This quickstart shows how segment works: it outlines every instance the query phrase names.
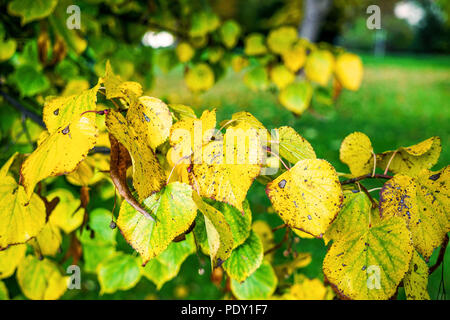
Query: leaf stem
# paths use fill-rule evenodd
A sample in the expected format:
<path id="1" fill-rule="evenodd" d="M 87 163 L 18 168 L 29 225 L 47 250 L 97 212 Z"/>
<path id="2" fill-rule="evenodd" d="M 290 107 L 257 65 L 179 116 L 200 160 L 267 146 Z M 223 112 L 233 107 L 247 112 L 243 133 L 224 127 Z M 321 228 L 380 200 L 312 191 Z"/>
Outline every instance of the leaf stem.
<path id="1" fill-rule="evenodd" d="M 447 234 L 446 234 L 443 242 L 441 246 L 437 260 L 435 264 L 429 268 L 429 274 L 431 274 L 440 266 L 444 259 L 444 257 L 448 243 L 449 243 L 449 238 Z"/>
<path id="2" fill-rule="evenodd" d="M 365 179 L 371 179 L 369 178 L 380 179 L 392 179 L 393 177 L 389 175 L 382 174 L 378 174 L 372 175 L 371 173 L 369 174 L 368 174 L 350 179 L 346 180 L 341 182 L 341 186 L 342 185 L 352 184 Z"/>

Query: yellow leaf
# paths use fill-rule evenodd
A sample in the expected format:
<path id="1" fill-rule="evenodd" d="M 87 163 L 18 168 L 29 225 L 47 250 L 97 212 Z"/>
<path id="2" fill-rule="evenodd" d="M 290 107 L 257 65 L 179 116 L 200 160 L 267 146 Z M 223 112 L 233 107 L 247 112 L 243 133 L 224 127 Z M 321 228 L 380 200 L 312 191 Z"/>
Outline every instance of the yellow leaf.
<path id="1" fill-rule="evenodd" d="M 351 172 L 353 177 L 365 175 L 372 172 L 374 164 L 374 159 L 373 150 L 370 139 L 364 134 L 360 132 L 354 132 L 346 137 L 343 141 L 340 148 L 340 159 L 343 163 L 347 164 Z"/>
<path id="2" fill-rule="evenodd" d="M 338 213 L 343 200 L 342 192 L 336 171 L 327 161 L 319 159 L 300 160 L 296 165 L 267 185 L 266 192 L 275 210 L 285 222 L 292 228 L 301 230 L 317 237 L 321 238 Z"/>
<path id="3" fill-rule="evenodd" d="M 51 201 L 57 197 L 59 198 L 59 202 L 55 208 L 52 212 L 49 218 L 49 222 L 53 225 L 61 229 L 67 234 L 68 234 L 80 227 L 83 221 L 84 209 L 80 207 L 81 202 L 80 199 L 74 197 L 74 196 L 68 189 L 53 189 L 47 196 L 47 200 Z"/>
<path id="4" fill-rule="evenodd" d="M 169 104 L 168 106 L 170 110 L 174 116 L 177 120 L 182 120 L 186 118 L 197 118 L 197 117 L 194 111 L 191 107 L 185 105 L 179 104 Z"/>
<path id="5" fill-rule="evenodd" d="M 428 266 L 424 260 L 420 256 L 417 251 L 414 251 L 410 264 L 409 269 L 404 278 L 403 283 L 405 291 L 406 296 L 408 300 L 430 300 L 430 298 L 427 287 L 428 285 L 428 277 L 429 271 Z"/>
<path id="6" fill-rule="evenodd" d="M 270 77 L 271 81 L 275 83 L 275 84 L 279 89 L 283 89 L 284 88 L 295 80 L 295 75 L 287 68 L 283 65 L 277 65 L 270 70 Z"/>
<path id="7" fill-rule="evenodd" d="M 188 70 L 185 76 L 185 81 L 187 86 L 190 90 L 195 92 L 208 90 L 214 85 L 215 79 L 213 71 L 209 65 L 205 63 L 198 63 Z"/>
<path id="8" fill-rule="evenodd" d="M 403 219 L 396 217 L 381 220 L 376 216 L 377 212 L 373 213 L 362 212 L 361 214 L 371 214 L 371 224 L 366 224 L 364 229 L 351 238 L 335 241 L 329 250 L 324 260 L 323 267 L 324 275 L 341 297 L 352 299 L 372 300 L 389 299 L 394 295 L 400 282 L 408 270 L 413 250 L 409 231 Z"/>
<path id="9" fill-rule="evenodd" d="M 282 105 L 292 112 L 296 114 L 300 115 L 309 107 L 313 92 L 312 86 L 306 81 L 292 83 L 285 87 L 279 94 L 279 100 Z"/>
<path id="10" fill-rule="evenodd" d="M 262 241 L 263 247 L 264 252 L 274 247 L 275 244 L 274 239 L 274 235 L 272 231 L 272 229 L 268 223 L 262 220 L 258 220 L 254 222 L 252 226 L 252 230 L 257 234 Z M 273 257 L 273 252 L 263 257 L 268 260 L 271 261 Z"/>
<path id="11" fill-rule="evenodd" d="M 301 280 L 295 280 L 298 281 L 294 285 L 290 287 L 289 291 L 282 296 L 283 299 L 292 300 L 330 300 L 332 297 L 332 293 L 330 296 L 330 291 L 329 287 L 325 287 L 323 283 L 318 278 L 310 279 L 305 276 L 301 275 Z"/>
<path id="12" fill-rule="evenodd" d="M 90 86 L 88 81 L 84 79 L 71 79 L 73 80 L 69 80 L 64 90 L 61 95 L 64 96 L 68 96 L 77 95 L 81 93 L 86 90 L 88 90 Z"/>
<path id="13" fill-rule="evenodd" d="M 137 135 L 142 136 L 147 142 L 150 147 L 154 150 L 166 140 L 169 136 L 172 123 L 172 116 L 166 104 L 162 101 L 156 98 L 145 96 L 139 97 L 139 104 L 135 104 L 131 105 L 127 113 L 127 119 L 128 121 L 135 131 Z"/>
<path id="14" fill-rule="evenodd" d="M 284 63 L 288 69 L 289 69 L 293 72 L 297 72 L 299 69 L 303 67 L 306 61 L 306 50 L 304 46 L 303 46 L 301 42 L 298 42 L 293 45 L 286 51 L 282 54 L 282 58 Z"/>
<path id="15" fill-rule="evenodd" d="M 447 167 L 438 172 L 432 172 L 425 169 L 416 179 L 403 175 L 397 175 L 392 179 L 385 183 L 380 193 L 380 212 L 383 217 L 396 216 L 402 217 L 406 222 L 412 234 L 413 243 L 417 251 L 427 259 L 431 256 L 433 250 L 441 244 L 447 232 L 450 232 L 450 203 L 449 178 L 450 166 Z"/>
<path id="16" fill-rule="evenodd" d="M 279 148 L 279 152 L 281 156 L 293 164 L 296 164 L 298 161 L 308 159 L 315 159 L 316 155 L 314 150 L 308 141 L 301 136 L 292 128 L 287 126 L 284 126 L 277 129 L 278 134 Z"/>
<path id="17" fill-rule="evenodd" d="M 297 41 L 298 37 L 296 28 L 287 26 L 285 26 L 272 30 L 271 30 L 268 36 L 267 41 L 268 46 L 271 51 L 278 54 L 283 54 L 289 50 L 293 44 Z"/>
<path id="18" fill-rule="evenodd" d="M 0 279 L 8 278 L 15 272 L 16 268 L 25 256 L 27 247 L 24 243 L 24 245 L 18 245 L 12 246 L 7 249 L 0 252 Z"/>
<path id="19" fill-rule="evenodd" d="M 297 253 L 297 256 L 291 261 L 275 266 L 275 271 L 280 281 L 282 281 L 287 278 L 297 270 L 297 269 L 302 268 L 307 266 L 311 263 L 312 259 L 310 253 Z"/>
<path id="20" fill-rule="evenodd" d="M 156 218 L 156 222 L 145 217 L 131 206 L 127 201 L 123 201 L 120 210 L 117 225 L 125 238 L 135 250 L 139 252 L 143 260 L 144 264 L 165 250 L 175 237 L 189 229 L 196 216 L 197 208 L 192 198 L 192 189 L 189 185 L 178 182 L 167 184 L 160 192 L 156 193 L 145 199 L 143 203 Z"/>
<path id="21" fill-rule="evenodd" d="M 105 177 L 105 174 L 99 171 L 100 170 L 109 171 L 109 165 L 105 157 L 109 155 L 95 154 L 90 156 L 89 156 L 79 164 L 76 170 L 66 176 L 68 182 L 74 185 L 79 186 L 87 186 L 92 185 L 98 182 Z M 97 171 L 96 165 L 102 166 L 102 168 Z"/>
<path id="22" fill-rule="evenodd" d="M 133 101 L 138 97 L 142 95 L 142 87 L 139 83 L 135 82 L 127 81 L 123 81 L 119 76 L 114 74 L 110 64 L 109 59 L 106 63 L 105 74 L 102 80 L 104 85 L 107 99 L 118 98 L 123 98 L 129 103 Z"/>
<path id="23" fill-rule="evenodd" d="M 413 176 L 419 174 L 424 169 L 429 169 L 437 163 L 441 152 L 441 141 L 439 137 L 431 137 L 431 138 L 409 147 L 401 147 L 394 151 L 387 151 L 377 156 L 377 164 L 381 169 L 385 170 L 389 163 L 389 171 L 396 173 L 400 173 Z"/>
<path id="24" fill-rule="evenodd" d="M 328 83 L 333 71 L 334 67 L 334 58 L 332 54 L 328 51 L 324 50 L 316 50 L 311 53 L 308 57 L 306 61 L 305 69 L 305 73 L 308 79 L 318 83 L 323 86 L 327 86 Z"/>
<path id="25" fill-rule="evenodd" d="M 185 42 L 180 42 L 182 43 L 179 43 L 175 50 L 175 51 L 180 62 L 184 63 L 190 61 L 194 55 L 195 53 L 195 51 L 189 43 Z"/>
<path id="26" fill-rule="evenodd" d="M 18 154 L 18 152 L 15 152 L 4 164 L 0 170 L 0 178 L 6 177 L 9 170 L 11 166 Z"/>
<path id="27" fill-rule="evenodd" d="M 231 61 L 231 65 L 234 72 L 239 72 L 243 69 L 248 66 L 249 62 L 247 59 L 239 55 L 234 55 Z"/>
<path id="28" fill-rule="evenodd" d="M 252 33 L 245 38 L 245 46 L 244 50 L 245 54 L 250 56 L 255 55 L 261 55 L 267 53 L 267 48 L 265 44 L 265 42 L 264 35 L 257 33 Z"/>
<path id="29" fill-rule="evenodd" d="M 165 182 L 165 175 L 154 153 L 148 145 L 144 137 L 136 133 L 132 127 L 127 125 L 126 119 L 118 112 L 113 110 L 106 115 L 106 124 L 109 131 L 129 152 L 132 160 L 133 168 L 133 184 L 141 201 L 156 192 L 160 191 Z"/>
<path id="30" fill-rule="evenodd" d="M 363 76 L 363 66 L 360 57 L 354 54 L 348 53 L 343 54 L 339 55 L 336 61 L 336 70 L 335 70 L 337 78 L 340 83 L 344 88 L 355 91 L 358 90 L 361 84 Z"/>
<path id="31" fill-rule="evenodd" d="M 60 248 L 62 241 L 62 237 L 59 228 L 51 223 L 52 222 L 47 222 L 35 239 L 31 239 L 30 243 L 35 249 L 37 253 L 46 256 L 55 256 L 58 252 Z"/>
<path id="32" fill-rule="evenodd" d="M 28 298 L 34 300 L 54 300 L 58 299 L 63 295 L 67 288 L 69 278 L 61 275 L 56 265 L 49 260 L 45 259 L 41 261 L 36 258 L 36 257 L 29 255 L 21 262 L 18 268 L 16 277 L 23 294 Z"/>
<path id="33" fill-rule="evenodd" d="M 34 192 L 29 199 L 23 187 L 17 184 L 12 177 L 8 176 L 3 178 L 0 184 L 0 197 L 2 200 L 0 207 L 0 221 L 9 222 L 0 224 L 0 250 L 4 249 L 11 245 L 24 243 L 33 237 L 38 235 L 45 223 L 46 215 L 46 211 L 44 203 Z"/>

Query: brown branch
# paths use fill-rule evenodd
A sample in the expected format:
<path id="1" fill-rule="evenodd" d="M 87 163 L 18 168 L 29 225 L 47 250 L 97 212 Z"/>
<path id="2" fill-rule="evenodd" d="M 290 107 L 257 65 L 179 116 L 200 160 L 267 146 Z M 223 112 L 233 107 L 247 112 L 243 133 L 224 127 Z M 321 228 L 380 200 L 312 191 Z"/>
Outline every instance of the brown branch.
<path id="1" fill-rule="evenodd" d="M 389 175 L 381 174 L 377 174 L 373 175 L 371 174 L 367 174 L 362 176 L 361 176 L 346 180 L 341 182 L 341 185 L 353 184 L 353 183 L 366 179 L 392 179 L 393 177 Z"/>
<path id="2" fill-rule="evenodd" d="M 429 274 L 431 274 L 440 266 L 444 259 L 444 257 L 449 240 L 449 239 L 448 235 L 446 235 L 443 242 L 441 246 L 437 260 L 435 264 L 429 268 Z"/>
<path id="3" fill-rule="evenodd" d="M 281 225 L 280 225 L 276 227 L 275 226 L 272 230 L 272 232 L 274 232 L 280 229 L 284 228 L 288 226 L 287 224 L 283 224 Z"/>
<path id="4" fill-rule="evenodd" d="M 277 250 L 287 241 L 289 237 L 289 233 L 290 229 L 288 228 L 286 228 L 285 234 L 283 238 L 280 242 L 270 249 L 264 252 L 264 255 L 266 255 Z"/>

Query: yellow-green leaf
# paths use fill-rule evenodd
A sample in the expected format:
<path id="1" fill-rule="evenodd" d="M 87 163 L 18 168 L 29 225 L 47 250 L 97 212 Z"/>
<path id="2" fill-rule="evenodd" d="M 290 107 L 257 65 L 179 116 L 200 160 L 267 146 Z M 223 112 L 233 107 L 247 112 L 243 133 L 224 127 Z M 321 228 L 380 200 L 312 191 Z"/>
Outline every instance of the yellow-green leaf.
<path id="1" fill-rule="evenodd" d="M 54 300 L 58 299 L 63 295 L 67 288 L 69 278 L 62 275 L 61 274 L 56 264 L 47 259 L 40 260 L 32 255 L 28 255 L 19 265 L 16 277 L 23 294 L 28 298 L 34 300 Z"/>
<path id="2" fill-rule="evenodd" d="M 13 15 L 21 17 L 22 26 L 32 21 L 42 19 L 50 15 L 56 7 L 58 0 L 12 0 L 8 5 L 8 11 Z"/>
<path id="3" fill-rule="evenodd" d="M 344 88 L 355 91 L 358 90 L 361 84 L 363 76 L 363 66 L 360 57 L 354 54 L 348 53 L 343 54 L 339 55 L 336 61 L 336 70 L 335 70 L 337 78 L 340 83 Z"/>
<path id="4" fill-rule="evenodd" d="M 0 62 L 6 61 L 12 57 L 16 51 L 17 44 L 15 40 L 13 39 L 4 40 L 0 39 Z"/>
<path id="5" fill-rule="evenodd" d="M 409 147 L 401 147 L 394 151 L 387 151 L 377 156 L 377 165 L 384 171 L 389 163 L 389 171 L 396 173 L 400 173 L 413 176 L 419 174 L 424 169 L 431 169 L 438 161 L 441 151 L 441 141 L 439 137 L 431 137 L 431 138 Z"/>
<path id="6" fill-rule="evenodd" d="M 7 249 L 0 252 L 0 279 L 8 278 L 15 272 L 16 268 L 25 256 L 26 251 L 27 247 L 26 245 L 15 245 L 17 246 L 12 246 Z"/>
<path id="7" fill-rule="evenodd" d="M 395 293 L 400 282 L 408 270 L 413 250 L 410 234 L 403 219 L 396 217 L 380 220 L 375 213 L 371 215 L 371 223 L 365 225 L 365 229 L 351 238 L 335 241 L 329 250 L 324 260 L 323 266 L 324 274 L 340 296 L 351 299 L 375 300 L 391 298 Z M 368 214 L 366 211 L 360 214 Z"/>
<path id="8" fill-rule="evenodd" d="M 429 271 L 428 266 L 418 253 L 417 251 L 414 251 L 410 264 L 409 269 L 404 278 L 403 283 L 405 291 L 406 296 L 408 300 L 430 300 L 430 298 L 427 287 L 428 285 L 428 277 Z"/>
<path id="9" fill-rule="evenodd" d="M 138 283 L 141 278 L 141 274 L 142 270 L 139 264 L 138 258 L 122 253 L 118 253 L 112 256 L 101 263 L 97 268 L 98 279 L 101 287 L 100 294 L 109 293 L 113 293 L 119 290 L 128 290 L 134 287 Z"/>
<path id="10" fill-rule="evenodd" d="M 290 84 L 283 89 L 279 94 L 279 100 L 282 105 L 289 110 L 294 113 L 300 115 L 309 107 L 313 92 L 312 86 L 308 82 L 304 81 L 299 81 Z"/>
<path id="11" fill-rule="evenodd" d="M 195 54 L 195 50 L 189 43 L 185 42 L 182 42 L 178 44 L 175 50 L 177 56 L 180 62 L 184 63 L 190 61 L 194 55 Z"/>
<path id="12" fill-rule="evenodd" d="M 293 45 L 297 41 L 298 37 L 296 28 L 288 26 L 285 26 L 272 30 L 271 30 L 268 36 L 267 41 L 268 46 L 271 51 L 278 54 L 283 54 L 289 50 Z"/>
<path id="13" fill-rule="evenodd" d="M 224 269 L 230 277 L 230 278 L 235 280 L 241 282 L 245 280 L 258 269 L 262 262 L 264 254 L 262 241 L 259 237 L 255 232 L 251 232 L 249 236 L 243 244 L 234 249 L 229 258 L 223 265 Z"/>
<path id="14" fill-rule="evenodd" d="M 229 49 L 234 48 L 238 40 L 241 30 L 240 26 L 236 21 L 232 20 L 226 20 L 222 25 L 219 30 L 219 35 L 220 33 L 221 40 L 225 46 Z"/>
<path id="15" fill-rule="evenodd" d="M 296 165 L 267 185 L 266 192 L 275 210 L 285 222 L 292 228 L 299 229 L 317 237 L 322 237 L 325 232 L 338 213 L 343 199 L 343 195 L 336 171 L 327 161 L 319 159 L 300 160 Z"/>
<path id="16" fill-rule="evenodd" d="M 105 74 L 102 80 L 105 88 L 106 98 L 108 99 L 117 98 L 121 98 L 125 99 L 129 103 L 134 102 L 138 97 L 142 95 L 142 87 L 139 83 L 130 81 L 123 81 L 119 75 L 115 75 L 108 60 L 106 63 Z"/>
<path id="17" fill-rule="evenodd" d="M 287 68 L 291 70 L 292 72 L 296 72 L 301 68 L 303 67 L 306 61 L 306 51 L 305 46 L 300 42 L 298 42 L 293 45 L 286 51 L 283 52 L 282 57 L 283 61 Z"/>
<path id="18" fill-rule="evenodd" d="M 261 55 L 267 53 L 267 48 L 265 44 L 265 40 L 264 35 L 257 33 L 252 33 L 245 38 L 245 46 L 244 50 L 245 54 L 250 56 L 255 55 Z"/>
<path id="19" fill-rule="evenodd" d="M 251 69 L 245 74 L 244 78 L 244 82 L 251 90 L 256 91 L 261 90 L 265 90 L 269 84 L 269 77 L 266 68 L 262 66 L 256 66 Z"/>
<path id="20" fill-rule="evenodd" d="M 187 87 L 192 91 L 197 92 L 201 91 L 205 91 L 209 89 L 214 85 L 215 79 L 214 72 L 208 64 L 204 63 L 198 63 L 188 70 L 184 77 Z"/>
<path id="21" fill-rule="evenodd" d="M 294 260 L 275 266 L 275 271 L 277 275 L 278 279 L 283 280 L 287 278 L 297 270 L 297 269 L 302 268 L 307 266 L 311 263 L 312 259 L 310 253 L 297 253 L 297 255 L 294 259 Z"/>
<path id="22" fill-rule="evenodd" d="M 137 211 L 127 202 L 123 200 L 120 210 L 117 225 L 125 238 L 135 250 L 139 252 L 143 260 L 144 264 L 164 251 L 175 237 L 188 230 L 195 218 L 197 210 L 196 206 L 192 198 L 192 189 L 189 185 L 178 182 L 167 184 L 161 191 L 150 196 L 143 202 L 146 207 L 156 218 L 156 222 L 145 217 Z"/>
<path id="23" fill-rule="evenodd" d="M 278 65 L 270 69 L 270 78 L 273 83 L 280 89 L 284 88 L 295 80 L 295 76 L 293 72 L 291 72 L 288 68 L 283 65 Z"/>
<path id="24" fill-rule="evenodd" d="M 59 228 L 51 223 L 47 222 L 35 239 L 30 240 L 30 244 L 35 248 L 36 254 L 44 256 L 55 256 L 58 252 L 60 248 L 62 241 L 62 237 Z"/>
<path id="25" fill-rule="evenodd" d="M 306 61 L 305 69 L 305 73 L 307 78 L 323 86 L 327 86 L 332 74 L 334 67 L 334 57 L 329 51 L 325 50 L 314 50 L 308 57 Z"/>
<path id="26" fill-rule="evenodd" d="M 354 132 L 346 137 L 343 141 L 340 148 L 340 160 L 344 163 L 348 165 L 353 176 L 361 176 L 372 172 L 374 164 L 374 159 L 373 150 L 370 139 L 363 133 L 359 132 Z"/>
<path id="27" fill-rule="evenodd" d="M 59 198 L 59 202 L 51 214 L 49 220 L 52 224 L 58 227 L 62 230 L 67 234 L 71 233 L 73 231 L 79 227 L 82 223 L 84 214 L 84 209 L 80 208 L 81 201 L 75 197 L 68 189 L 53 189 L 47 196 L 47 200 L 51 201 L 57 197 Z"/>
<path id="28" fill-rule="evenodd" d="M 308 141 L 301 136 L 291 127 L 284 126 L 277 129 L 278 134 L 279 148 L 279 154 L 284 158 L 293 164 L 295 164 L 301 160 L 311 159 L 315 159 L 316 155 L 314 150 Z"/>
<path id="29" fill-rule="evenodd" d="M 0 281 L 0 300 L 9 300 L 9 294 L 6 286 L 3 281 Z"/>

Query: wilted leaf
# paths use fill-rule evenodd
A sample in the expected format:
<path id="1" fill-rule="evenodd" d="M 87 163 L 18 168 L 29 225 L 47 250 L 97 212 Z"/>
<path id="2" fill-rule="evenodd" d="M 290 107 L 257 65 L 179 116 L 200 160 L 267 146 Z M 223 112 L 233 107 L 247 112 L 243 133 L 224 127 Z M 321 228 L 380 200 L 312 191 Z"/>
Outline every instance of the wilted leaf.
<path id="1" fill-rule="evenodd" d="M 348 165 L 353 176 L 361 176 L 372 172 L 374 164 L 373 150 L 370 139 L 364 134 L 360 132 L 354 132 L 346 137 L 343 141 L 340 148 L 340 160 L 344 163 Z"/>
<path id="2" fill-rule="evenodd" d="M 267 185 L 266 192 L 275 210 L 280 216 L 290 227 L 304 231 L 318 237 L 322 237 L 328 227 L 335 218 L 339 211 L 343 198 L 342 192 L 336 171 L 327 161 L 319 159 L 300 160 L 296 165 Z"/>

